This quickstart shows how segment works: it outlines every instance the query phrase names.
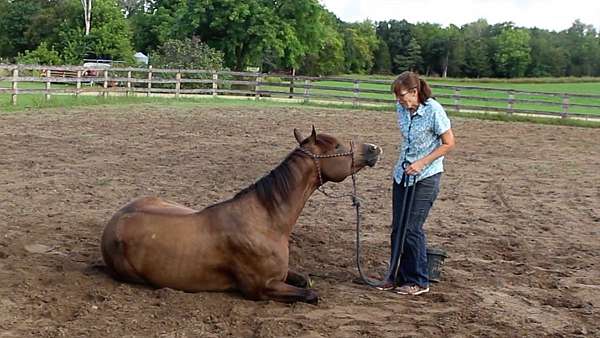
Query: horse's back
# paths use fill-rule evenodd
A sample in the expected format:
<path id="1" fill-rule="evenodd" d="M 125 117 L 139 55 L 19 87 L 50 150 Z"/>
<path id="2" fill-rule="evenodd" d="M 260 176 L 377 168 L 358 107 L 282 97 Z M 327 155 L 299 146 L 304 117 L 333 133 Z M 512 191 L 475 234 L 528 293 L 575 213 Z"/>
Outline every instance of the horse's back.
<path id="1" fill-rule="evenodd" d="M 142 197 L 132 201 L 123 207 L 120 211 L 125 212 L 144 212 L 152 214 L 175 215 L 187 215 L 199 212 L 196 210 L 185 206 L 172 201 L 167 200 L 157 197 Z"/>
<path id="2" fill-rule="evenodd" d="M 102 249 L 104 260 L 117 277 L 129 281 L 144 282 L 159 286 L 163 286 L 190 291 L 225 289 L 232 287 L 228 277 L 221 272 L 226 270 L 227 262 L 215 247 L 219 244 L 218 233 L 209 230 L 210 225 L 205 223 L 195 210 L 176 203 L 153 197 L 146 197 L 132 201 L 119 210 L 108 223 L 103 234 Z"/>

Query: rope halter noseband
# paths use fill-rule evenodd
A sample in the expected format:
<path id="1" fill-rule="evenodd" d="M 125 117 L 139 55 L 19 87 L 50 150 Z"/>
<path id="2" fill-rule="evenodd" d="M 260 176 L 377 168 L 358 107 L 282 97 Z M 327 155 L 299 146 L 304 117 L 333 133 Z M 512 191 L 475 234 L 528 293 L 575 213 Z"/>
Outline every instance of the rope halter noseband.
<path id="1" fill-rule="evenodd" d="M 356 195 L 356 188 L 354 166 L 354 145 L 353 141 L 350 141 L 350 151 L 341 153 L 323 155 L 315 154 L 301 146 L 296 149 L 298 149 L 312 158 L 314 162 L 316 167 L 319 180 L 319 185 L 317 189 L 326 196 L 334 198 L 339 198 L 348 196 L 352 198 L 353 205 L 357 205 L 360 204 L 358 197 Z M 327 158 L 342 157 L 345 156 L 351 156 L 351 174 L 353 185 L 353 190 L 352 194 L 346 194 L 334 196 L 326 192 L 322 187 L 324 183 L 319 159 Z"/>

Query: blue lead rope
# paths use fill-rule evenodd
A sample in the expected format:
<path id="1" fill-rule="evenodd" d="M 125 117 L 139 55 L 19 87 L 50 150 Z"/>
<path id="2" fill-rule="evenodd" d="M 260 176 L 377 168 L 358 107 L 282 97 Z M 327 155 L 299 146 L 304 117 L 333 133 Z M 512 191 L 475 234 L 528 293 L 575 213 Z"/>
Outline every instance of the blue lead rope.
<path id="1" fill-rule="evenodd" d="M 386 279 L 395 283 L 400 263 L 404 250 L 404 246 L 408 227 L 408 223 L 414 202 L 414 194 L 416 187 L 416 176 L 409 175 L 404 172 L 401 180 L 409 186 L 404 189 L 404 196 L 401 210 L 400 211 L 400 227 L 396 233 L 393 240 L 392 253 L 389 269 Z M 405 171 L 410 164 L 410 162 L 404 160 L 402 166 Z M 412 177 L 413 180 L 412 189 L 409 181 Z M 409 196 L 409 189 L 410 191 L 410 199 Z"/>
<path id="2" fill-rule="evenodd" d="M 392 255 L 388 272 L 385 279 L 383 281 L 370 279 L 363 273 L 361 265 L 360 254 L 360 201 L 352 200 L 356 210 L 356 259 L 358 271 L 361 278 L 364 283 L 372 287 L 378 287 L 384 284 L 387 280 L 395 282 L 398 271 L 400 261 L 404 248 L 404 243 L 406 238 L 407 224 L 414 200 L 414 191 L 416 187 L 416 176 L 412 176 L 413 180 L 412 190 L 410 197 L 410 201 L 408 201 L 408 192 L 409 188 L 405 189 L 400 221 L 401 228 L 396 232 L 392 249 Z M 411 176 L 404 173 L 402 180 L 408 182 Z M 411 164 L 407 161 L 402 164 L 404 170 Z"/>

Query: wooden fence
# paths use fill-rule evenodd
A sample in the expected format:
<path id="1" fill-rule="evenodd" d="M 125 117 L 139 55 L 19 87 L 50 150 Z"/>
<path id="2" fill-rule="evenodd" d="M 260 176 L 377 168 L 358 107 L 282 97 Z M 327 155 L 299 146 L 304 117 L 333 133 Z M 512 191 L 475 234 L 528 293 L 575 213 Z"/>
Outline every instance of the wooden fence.
<path id="1" fill-rule="evenodd" d="M 367 80 L 336 77 L 312 77 L 245 72 L 140 68 L 91 68 L 76 66 L 41 66 L 0 64 L 0 94 L 9 94 L 11 103 L 16 104 L 19 95 L 42 95 L 49 101 L 53 95 L 98 95 L 106 97 L 110 95 L 143 96 L 167 95 L 175 97 L 204 95 L 217 96 L 243 96 L 257 99 L 278 98 L 325 103 L 341 103 L 355 106 L 368 105 L 389 106 L 395 102 L 390 90 L 390 80 Z M 432 83 L 435 96 L 448 110 L 474 112 L 501 112 L 509 114 L 530 114 L 563 117 L 600 118 L 600 95 L 516 90 L 484 87 L 447 85 Z"/>

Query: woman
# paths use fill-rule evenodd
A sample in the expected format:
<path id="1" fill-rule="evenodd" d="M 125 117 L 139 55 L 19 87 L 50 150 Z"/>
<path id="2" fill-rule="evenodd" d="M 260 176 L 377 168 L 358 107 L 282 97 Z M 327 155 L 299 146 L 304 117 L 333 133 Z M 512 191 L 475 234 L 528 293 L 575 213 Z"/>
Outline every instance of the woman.
<path id="1" fill-rule="evenodd" d="M 455 141 L 449 120 L 442 106 L 431 97 L 431 90 L 427 83 L 414 72 L 403 72 L 394 81 L 391 88 L 397 100 L 397 119 L 403 141 L 399 159 L 395 166 L 393 174 L 393 216 L 391 240 L 392 254 L 389 273 L 379 289 L 392 290 L 400 294 L 418 295 L 429 291 L 427 259 L 427 248 L 423 225 L 439 191 L 440 180 L 443 170 L 443 156 L 454 147 Z M 414 194 L 412 207 L 408 216 L 405 242 L 398 270 L 397 263 L 400 255 L 398 250 L 402 236 L 396 236 L 400 228 L 401 214 L 406 196 L 407 202 L 411 200 L 411 194 Z M 407 188 L 408 194 L 404 195 Z"/>

